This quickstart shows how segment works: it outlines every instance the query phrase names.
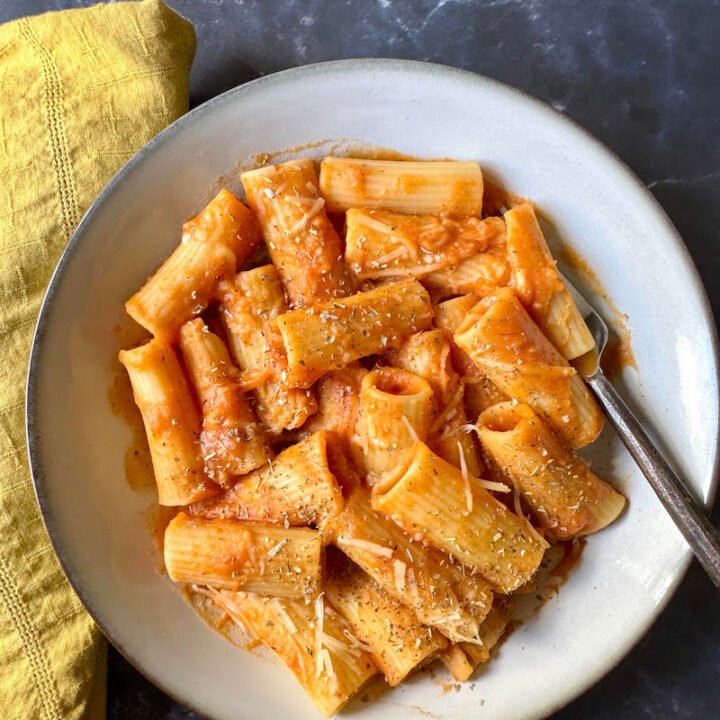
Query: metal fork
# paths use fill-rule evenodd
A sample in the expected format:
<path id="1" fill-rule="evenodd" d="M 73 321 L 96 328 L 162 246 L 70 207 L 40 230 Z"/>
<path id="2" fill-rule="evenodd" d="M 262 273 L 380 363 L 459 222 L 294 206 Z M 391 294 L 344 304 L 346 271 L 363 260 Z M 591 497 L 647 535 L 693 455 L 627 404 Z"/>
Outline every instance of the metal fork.
<path id="1" fill-rule="evenodd" d="M 716 586 L 720 589 L 720 534 L 710 522 L 703 508 L 672 469 L 650 438 L 640 422 L 628 407 L 600 368 L 600 358 L 608 340 L 608 328 L 600 316 L 563 274 L 563 279 L 590 331 L 596 344 L 596 351 L 593 358 L 582 357 L 582 362 L 575 363 L 576 368 L 591 388 L 605 411 L 612 425 L 675 523 L 684 536 L 695 555 Z"/>

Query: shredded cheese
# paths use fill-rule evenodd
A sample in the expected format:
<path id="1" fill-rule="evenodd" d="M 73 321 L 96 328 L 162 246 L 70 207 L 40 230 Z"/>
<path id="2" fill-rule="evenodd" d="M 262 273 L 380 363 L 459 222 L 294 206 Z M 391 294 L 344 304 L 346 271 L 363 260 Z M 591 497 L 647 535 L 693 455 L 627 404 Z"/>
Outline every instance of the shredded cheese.
<path id="1" fill-rule="evenodd" d="M 464 450 L 459 439 L 457 441 L 457 447 L 459 455 L 461 473 L 463 478 L 466 503 L 467 514 L 471 513 L 473 509 L 473 497 L 471 483 L 466 461 Z"/>
<path id="2" fill-rule="evenodd" d="M 288 542 L 288 538 L 284 538 L 267 552 L 267 556 L 271 558 L 278 554 L 282 549 Z"/>
<path id="3" fill-rule="evenodd" d="M 481 479 L 477 479 L 477 481 L 483 488 L 487 490 L 496 492 L 507 493 L 511 492 L 511 488 L 503 483 L 497 482 Z"/>
<path id="4" fill-rule="evenodd" d="M 366 644 L 362 642 L 351 633 L 347 628 L 343 628 L 343 635 L 346 637 L 353 647 L 368 653 L 372 653 L 372 649 Z"/>
<path id="5" fill-rule="evenodd" d="M 393 235 L 393 227 L 366 215 L 363 215 L 359 217 L 360 224 L 386 235 Z"/>
<path id="6" fill-rule="evenodd" d="M 420 277 L 434 272 L 443 270 L 447 267 L 446 263 L 436 263 L 434 264 L 425 264 L 407 267 L 402 267 L 402 275 L 412 277 Z M 398 268 L 391 268 L 389 269 L 366 269 L 356 275 L 362 279 L 393 277 L 398 275 Z"/>
<path id="7" fill-rule="evenodd" d="M 260 368 L 258 369 L 246 370 L 240 373 L 237 385 L 240 392 L 243 393 L 253 390 L 265 382 L 271 377 L 272 371 L 268 368 Z"/>
<path id="8" fill-rule="evenodd" d="M 414 427 L 411 422 L 403 412 L 402 421 L 411 437 L 413 442 L 416 443 L 420 442 L 420 439 Z"/>
<path id="9" fill-rule="evenodd" d="M 306 229 L 311 221 L 322 211 L 325 202 L 323 198 L 318 198 L 314 200 L 313 204 L 298 222 L 287 230 L 289 235 L 295 235 L 300 231 Z"/>
<path id="10" fill-rule="evenodd" d="M 390 262 L 405 256 L 407 252 L 404 246 L 396 248 L 396 249 L 378 257 L 373 260 L 368 262 L 368 267 L 380 268 Z"/>
<path id="11" fill-rule="evenodd" d="M 322 638 L 324 630 L 324 593 L 320 593 L 316 599 L 314 607 L 315 613 L 315 647 L 316 677 L 319 678 L 322 673 L 323 665 L 321 652 L 322 648 Z"/>
<path id="12" fill-rule="evenodd" d="M 430 434 L 435 434 L 446 421 L 449 413 L 458 405 L 462 398 L 464 391 L 464 384 L 460 382 L 450 401 L 436 419 L 430 429 Z"/>
<path id="13" fill-rule="evenodd" d="M 279 613 L 285 624 L 292 634 L 298 633 L 297 628 L 292 619 L 285 609 L 281 603 L 279 603 L 278 606 Z"/>
<path id="14" fill-rule="evenodd" d="M 477 645 L 483 647 L 485 642 L 479 637 L 472 637 L 463 635 L 459 633 L 455 633 L 453 640 L 457 642 L 464 642 Z"/>
<path id="15" fill-rule="evenodd" d="M 295 204 L 302 205 L 312 206 L 315 202 L 315 198 L 310 197 L 294 196 L 288 196 L 286 199 L 295 203 Z"/>
<path id="16" fill-rule="evenodd" d="M 327 649 L 323 648 L 321 651 L 321 667 L 324 667 L 331 684 L 331 688 L 334 693 L 338 693 L 339 684 L 337 676 L 334 670 L 330 654 Z"/>
<path id="17" fill-rule="evenodd" d="M 373 542 L 356 538 L 351 538 L 342 536 L 337 540 L 341 546 L 344 545 L 348 547 L 355 547 L 383 557 L 390 558 L 394 555 L 391 549 Z"/>
<path id="18" fill-rule="evenodd" d="M 349 654 L 354 657 L 360 657 L 360 653 L 359 649 L 349 646 L 340 640 L 326 633 L 322 633 L 322 641 L 323 645 L 339 655 L 345 654 Z"/>

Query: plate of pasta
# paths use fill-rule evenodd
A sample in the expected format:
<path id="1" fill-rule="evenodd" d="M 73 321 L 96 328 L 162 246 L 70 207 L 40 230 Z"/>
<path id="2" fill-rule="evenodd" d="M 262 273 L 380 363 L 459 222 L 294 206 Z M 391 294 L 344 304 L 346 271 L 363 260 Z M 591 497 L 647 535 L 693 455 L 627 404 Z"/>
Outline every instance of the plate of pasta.
<path id="1" fill-rule="evenodd" d="M 712 495 L 718 433 L 715 335 L 706 299 L 681 240 L 647 191 L 607 150 L 542 104 L 491 81 L 440 66 L 396 61 L 349 61 L 298 68 L 239 87 L 190 113 L 158 136 L 120 171 L 81 222 L 53 277 L 35 334 L 28 385 L 28 445 L 38 500 L 60 561 L 84 604 L 113 643 L 163 690 L 213 718 L 328 717 L 345 713 L 370 718 L 540 718 L 572 699 L 609 670 L 643 633 L 665 604 L 690 560 L 683 540 L 604 421 L 602 412 L 573 365 L 594 351 L 593 341 L 558 269 L 569 275 L 602 307 L 615 332 L 613 377 L 656 427 L 683 476 L 707 499 Z"/>

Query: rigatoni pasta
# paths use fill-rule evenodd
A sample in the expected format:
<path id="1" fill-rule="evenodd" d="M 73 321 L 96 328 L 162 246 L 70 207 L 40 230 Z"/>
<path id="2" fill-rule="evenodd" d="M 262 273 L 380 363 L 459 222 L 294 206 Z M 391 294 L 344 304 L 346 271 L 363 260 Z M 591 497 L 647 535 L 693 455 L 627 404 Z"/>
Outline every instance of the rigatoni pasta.
<path id="1" fill-rule="evenodd" d="M 468 319 L 469 327 L 464 324 L 457 328 L 453 339 L 467 353 L 480 370 L 510 397 L 526 402 L 544 416 L 567 440 L 574 448 L 582 447 L 596 439 L 603 427 L 602 412 L 577 372 L 543 334 L 524 309 L 514 293 L 506 288 L 498 291 L 479 303 L 482 312 L 477 320 L 474 310 Z"/>
<path id="2" fill-rule="evenodd" d="M 499 218 L 492 217 L 482 220 L 476 217 L 455 218 L 433 215 L 407 215 L 379 210 L 369 210 L 356 208 L 346 211 L 346 243 L 345 258 L 349 269 L 358 279 L 376 279 L 399 276 L 421 277 L 456 265 L 467 258 L 504 244 L 505 225 Z"/>
<path id="3" fill-rule="evenodd" d="M 313 603 L 276 597 L 265 597 L 252 593 L 211 590 L 211 595 L 230 617 L 240 623 L 256 638 L 276 654 L 296 678 L 323 716 L 330 717 L 340 710 L 355 693 L 378 671 L 366 647 L 352 635 L 349 625 L 321 596 Z"/>
<path id="4" fill-rule="evenodd" d="M 530 579 L 538 567 L 548 544 L 535 532 L 530 524 L 512 513 L 486 490 L 477 479 L 464 474 L 435 454 L 423 442 L 419 442 L 407 451 L 402 463 L 373 488 L 372 499 L 373 508 L 390 516 L 409 533 L 415 534 L 482 575 L 503 593 L 512 592 Z"/>
<path id="5" fill-rule="evenodd" d="M 533 511 L 540 525 L 557 539 L 564 540 L 596 532 L 614 521 L 625 506 L 625 498 L 593 473 L 586 461 L 579 456 L 527 405 L 506 402 L 489 407 L 478 419 L 479 434 L 483 445 Z"/>
<path id="6" fill-rule="evenodd" d="M 407 280 L 378 287 L 349 297 L 339 299 L 318 307 L 291 311 L 272 320 L 271 327 L 279 332 L 287 359 L 287 383 L 293 387 L 307 387 L 329 370 L 341 368 L 360 358 L 394 347 L 410 334 L 429 327 L 432 320 L 432 309 L 427 291 L 416 280 Z"/>
<path id="7" fill-rule="evenodd" d="M 368 477 L 374 477 L 392 468 L 396 463 L 400 454 L 420 438 L 427 438 L 436 413 L 432 388 L 426 380 L 408 371 L 387 367 L 375 369 L 364 376 L 361 385 L 358 421 L 358 432 L 363 450 L 363 465 Z"/>
<path id="8" fill-rule="evenodd" d="M 538 570 L 580 544 L 574 539 L 600 530 L 621 515 L 626 499 L 593 472 L 574 450 L 595 440 L 604 422 L 599 408 L 571 362 L 592 348 L 592 340 L 563 283 L 530 203 L 488 184 L 476 162 L 387 160 L 325 157 L 318 173 L 312 159 L 302 158 L 249 170 L 240 176 L 250 210 L 225 189 L 183 229 L 183 243 L 127 304 L 127 312 L 156 337 L 120 354 L 145 425 L 161 504 L 177 508 L 164 533 L 164 566 L 200 615 L 230 638 L 267 646 L 288 667 L 324 716 L 334 714 L 378 671 L 394 687 L 426 663 L 442 661 L 457 681 L 468 680 L 510 626 L 520 603 L 541 584 Z"/>
<path id="9" fill-rule="evenodd" d="M 489 661 L 493 649 L 498 643 L 505 633 L 509 623 L 505 600 L 500 595 L 500 602 L 496 601 L 488 614 L 480 626 L 479 636 L 480 642 L 476 643 L 454 643 L 438 653 L 438 657 L 447 667 L 456 681 L 463 682 L 471 677 L 479 665 Z"/>
<path id="10" fill-rule="evenodd" d="M 286 362 L 284 356 L 278 352 L 269 323 L 273 319 L 287 310 L 282 282 L 274 266 L 267 265 L 239 273 L 230 282 L 220 283 L 216 293 L 220 301 L 221 319 L 224 325 L 234 359 L 242 370 L 258 372 L 259 379 L 254 389 L 258 414 L 271 432 L 277 434 L 286 429 L 294 429 L 301 426 L 317 410 L 316 401 L 311 391 L 287 387 Z"/>
<path id="11" fill-rule="evenodd" d="M 470 474 L 478 477 L 482 471 L 482 463 L 478 453 L 473 435 L 467 432 L 467 419 L 464 402 L 465 385 L 454 368 L 451 356 L 451 342 L 445 332 L 438 328 L 413 335 L 396 351 L 388 352 L 388 359 L 394 365 L 414 373 L 427 381 L 433 389 L 433 397 L 438 411 L 429 431 L 422 435 L 418 434 L 418 438 L 424 440 L 429 436 L 428 443 L 444 459 L 459 468 L 465 466 Z"/>
<path id="12" fill-rule="evenodd" d="M 207 474 L 212 479 L 224 485 L 228 484 L 232 476 L 243 475 L 266 463 L 269 451 L 265 436 L 244 393 L 240 390 L 238 370 L 231 362 L 227 348 L 220 338 L 210 331 L 201 318 L 197 318 L 184 324 L 180 329 L 180 345 L 192 382 L 201 405 L 203 419 L 200 443 Z"/>
<path id="13" fill-rule="evenodd" d="M 260 242 L 260 234 L 257 221 L 251 212 L 227 190 L 223 188 L 198 216 L 186 222 L 183 227 L 182 242 L 160 268 L 126 304 L 126 310 L 131 317 L 157 337 L 170 341 L 175 340 L 179 326 L 206 308 L 218 280 L 232 275 Z"/>
<path id="14" fill-rule="evenodd" d="M 570 361 L 590 351 L 594 346 L 594 340 L 556 268 L 556 264 L 551 255 L 533 208 L 529 203 L 524 203 L 506 211 L 504 218 L 507 228 L 507 254 L 512 270 L 512 285 L 519 298 L 528 309 L 533 318 L 557 349 Z"/>
<path id="15" fill-rule="evenodd" d="M 200 415 L 190 394 L 188 385 L 174 349 L 160 339 L 154 339 L 132 350 L 121 351 L 118 358 L 128 372 L 133 390 L 134 400 L 141 412 L 149 444 L 160 504 L 170 506 L 188 504 L 217 493 L 219 488 L 206 476 L 199 441 L 201 426 Z"/>
<path id="16" fill-rule="evenodd" d="M 375 663 L 383 673 L 389 685 L 394 687 L 431 656 L 447 647 L 448 641 L 440 632 L 433 628 L 421 625 L 412 609 L 396 600 L 380 588 L 373 579 L 356 565 L 344 559 L 330 561 L 329 575 L 325 590 L 328 600 L 348 622 L 354 635 L 368 647 Z"/>
<path id="17" fill-rule="evenodd" d="M 417 162 L 382 160 L 365 160 L 352 158 L 326 157 L 321 163 L 320 186 L 329 210 L 342 211 L 354 208 L 375 208 L 410 214 L 430 214 L 479 216 L 482 210 L 483 188 L 483 177 L 479 164 L 472 162 Z"/>
<path id="18" fill-rule="evenodd" d="M 322 430 L 287 448 L 263 467 L 238 480 L 234 486 L 222 494 L 190 506 L 190 511 L 193 516 L 209 519 L 220 518 L 257 521 L 288 526 L 320 526 L 340 513 L 343 505 L 343 496 L 332 466 L 332 454 L 328 446 L 335 440 L 330 432 Z"/>
<path id="19" fill-rule="evenodd" d="M 272 165 L 243 173 L 241 179 L 250 205 L 259 219 L 271 258 L 283 281 L 290 304 L 294 307 L 319 305 L 334 298 L 352 294 L 353 286 L 345 266 L 340 238 L 324 212 L 325 200 L 318 193 L 318 181 L 313 162 L 308 159 L 299 159 L 276 165 Z"/>
<path id="20" fill-rule="evenodd" d="M 169 577 L 177 582 L 201 584 L 219 588 L 251 591 L 266 595 L 311 600 L 321 591 L 323 546 L 319 532 L 306 528 L 285 528 L 225 519 L 192 518 L 181 511 L 167 526 L 164 537 L 164 561 Z"/>
<path id="21" fill-rule="evenodd" d="M 485 580 L 450 562 L 442 553 L 407 534 L 387 517 L 373 510 L 370 495 L 367 488 L 360 486 L 349 491 L 342 511 L 325 529 L 326 538 L 365 571 L 388 594 L 413 609 L 422 624 L 438 628 L 445 636 L 457 642 L 477 640 L 480 625 L 492 606 L 493 594 Z"/>

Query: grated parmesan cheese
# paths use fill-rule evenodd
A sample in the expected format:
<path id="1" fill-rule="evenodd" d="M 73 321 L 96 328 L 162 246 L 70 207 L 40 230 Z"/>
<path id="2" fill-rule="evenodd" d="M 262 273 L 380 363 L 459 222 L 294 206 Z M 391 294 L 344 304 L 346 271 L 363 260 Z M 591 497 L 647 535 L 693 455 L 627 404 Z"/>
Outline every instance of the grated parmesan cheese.
<path id="1" fill-rule="evenodd" d="M 386 235 L 393 235 L 393 227 L 366 215 L 364 215 L 359 218 L 360 224 Z"/>
<path id="2" fill-rule="evenodd" d="M 487 490 L 496 492 L 507 493 L 511 492 L 511 488 L 503 483 L 497 482 L 481 479 L 477 479 L 477 481 L 483 488 Z"/>
<path id="3" fill-rule="evenodd" d="M 405 247 L 399 247 L 367 263 L 369 267 L 381 267 L 394 260 L 401 258 L 407 254 Z"/>
<path id="4" fill-rule="evenodd" d="M 288 542 L 288 538 L 284 538 L 267 552 L 267 556 L 271 558 L 278 554 L 282 549 Z"/>
<path id="5" fill-rule="evenodd" d="M 455 409 L 461 400 L 464 392 L 464 385 L 461 381 L 447 406 L 443 410 L 436 419 L 430 429 L 430 434 L 435 434 L 446 421 L 449 413 L 454 409 Z"/>
<path id="6" fill-rule="evenodd" d="M 461 473 L 463 478 L 465 495 L 466 500 L 467 514 L 471 513 L 473 509 L 473 498 L 472 489 L 465 456 L 464 450 L 459 439 L 456 441 L 459 455 Z"/>
<path id="7" fill-rule="evenodd" d="M 292 619 L 282 604 L 278 602 L 278 609 L 281 617 L 283 621 L 292 634 L 298 633 L 297 628 Z"/>
<path id="8" fill-rule="evenodd" d="M 321 651 L 320 665 L 325 668 L 325 670 L 330 680 L 332 691 L 336 693 L 338 692 L 339 684 L 337 676 L 334 670 L 330 654 L 327 649 L 323 648 Z"/>
<path id="9" fill-rule="evenodd" d="M 325 202 L 323 198 L 318 198 L 313 201 L 312 206 L 304 213 L 302 218 L 297 223 L 286 230 L 287 236 L 295 235 L 302 230 L 305 230 L 314 218 L 322 211 Z"/>
<path id="10" fill-rule="evenodd" d="M 344 545 L 348 547 L 355 547 L 383 557 L 390 558 L 394 555 L 391 549 L 373 542 L 356 538 L 350 538 L 342 536 L 337 540 L 341 546 Z"/>
<path id="11" fill-rule="evenodd" d="M 348 654 L 354 657 L 360 657 L 360 652 L 358 648 L 352 647 L 349 646 L 337 638 L 326 633 L 323 633 L 321 637 L 323 645 L 339 655 Z"/>
<path id="12" fill-rule="evenodd" d="M 324 630 L 324 593 L 320 593 L 316 599 L 314 604 L 315 616 L 315 647 L 316 677 L 319 678 L 322 673 L 323 666 L 321 654 L 322 646 L 322 638 Z"/>
<path id="13" fill-rule="evenodd" d="M 420 442 L 420 439 L 414 427 L 411 422 L 403 412 L 402 421 L 411 437 L 414 443 Z"/>

